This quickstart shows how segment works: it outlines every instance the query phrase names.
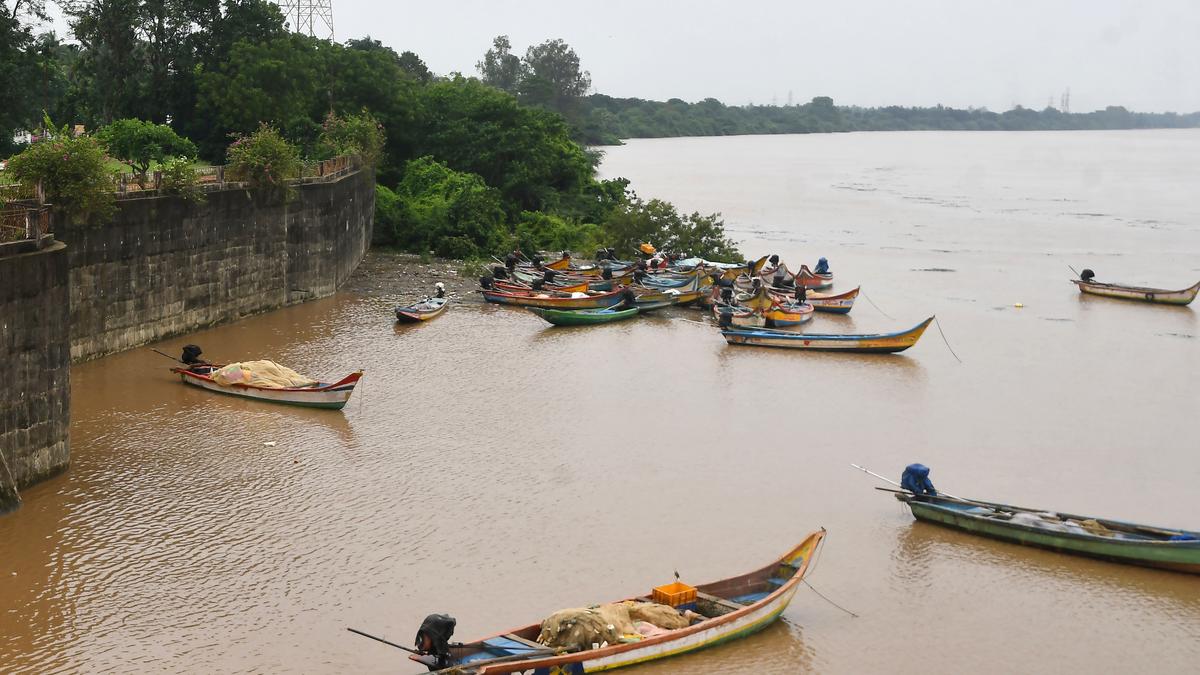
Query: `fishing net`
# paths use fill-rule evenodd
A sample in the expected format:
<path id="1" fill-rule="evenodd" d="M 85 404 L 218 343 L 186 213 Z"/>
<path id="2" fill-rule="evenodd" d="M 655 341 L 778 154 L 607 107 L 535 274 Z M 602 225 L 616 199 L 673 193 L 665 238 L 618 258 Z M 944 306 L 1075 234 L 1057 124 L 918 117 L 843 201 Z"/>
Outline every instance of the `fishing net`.
<path id="1" fill-rule="evenodd" d="M 219 384 L 226 386 L 237 384 L 269 388 L 307 387 L 318 382 L 270 360 L 259 360 L 227 364 L 213 373 L 212 377 Z"/>
<path id="2" fill-rule="evenodd" d="M 672 630 L 687 627 L 691 622 L 674 608 L 661 604 L 626 601 L 619 603 L 612 603 L 590 608 L 576 608 L 560 610 L 543 621 L 537 642 L 549 647 L 584 650 L 628 640 L 632 637 L 657 633 L 640 625 L 645 623 L 661 629 Z"/>

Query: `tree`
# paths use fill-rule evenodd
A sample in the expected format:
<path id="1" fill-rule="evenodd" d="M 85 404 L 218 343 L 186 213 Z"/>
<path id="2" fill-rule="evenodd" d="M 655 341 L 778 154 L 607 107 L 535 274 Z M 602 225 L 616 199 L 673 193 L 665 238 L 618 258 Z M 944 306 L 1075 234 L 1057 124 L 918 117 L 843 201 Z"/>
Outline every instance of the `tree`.
<path id="1" fill-rule="evenodd" d="M 56 129 L 47 118 L 43 125 L 52 133 L 10 159 L 7 171 L 19 182 L 41 186 L 48 201 L 56 205 L 68 220 L 85 221 L 90 219 L 107 220 L 115 210 L 111 172 L 106 167 L 106 158 L 101 144 L 88 135 L 74 136 L 68 125 Z"/>
<path id="2" fill-rule="evenodd" d="M 586 71 L 581 70 L 579 57 L 574 50 L 561 39 L 547 41 L 539 45 L 531 46 L 527 51 L 523 61 L 524 76 L 520 83 L 520 97 L 523 102 L 556 111 L 574 125 L 579 119 L 580 99 L 586 94 L 591 85 L 590 74 Z"/>
<path id="3" fill-rule="evenodd" d="M 406 163 L 403 179 L 394 191 L 399 200 L 398 220 L 391 223 L 393 242 L 409 250 L 423 252 L 434 250 L 438 255 L 455 258 L 473 258 L 482 253 L 498 253 L 507 242 L 507 230 L 499 192 L 488 186 L 480 176 L 456 171 L 430 157 L 422 157 Z"/>
<path id="4" fill-rule="evenodd" d="M 141 4 L 139 0 L 64 0 L 62 7 L 70 22 L 74 36 L 80 42 L 83 56 L 79 64 L 79 73 L 86 81 L 91 100 L 92 124 L 106 123 L 115 119 L 139 116 L 139 108 L 144 102 L 142 81 L 143 63 L 139 58 L 141 52 L 137 31 L 137 24 Z"/>
<path id="5" fill-rule="evenodd" d="M 513 94 L 517 93 L 522 80 L 523 68 L 521 61 L 517 56 L 511 53 L 511 44 L 507 35 L 496 36 L 493 42 L 493 47 L 485 53 L 484 59 L 475 65 L 484 83 Z"/>
<path id="6" fill-rule="evenodd" d="M 419 56 L 413 52 L 409 51 L 405 51 L 400 54 L 398 64 L 405 71 L 417 81 L 423 84 L 427 84 L 432 81 L 433 75 L 427 66 Z"/>
<path id="7" fill-rule="evenodd" d="M 184 157 L 195 158 L 197 151 L 195 144 L 189 140 L 178 135 L 168 126 L 135 119 L 124 119 L 115 121 L 97 131 L 97 138 L 106 145 L 109 154 L 128 166 L 142 182 L 152 162 L 162 162 L 168 157 Z"/>

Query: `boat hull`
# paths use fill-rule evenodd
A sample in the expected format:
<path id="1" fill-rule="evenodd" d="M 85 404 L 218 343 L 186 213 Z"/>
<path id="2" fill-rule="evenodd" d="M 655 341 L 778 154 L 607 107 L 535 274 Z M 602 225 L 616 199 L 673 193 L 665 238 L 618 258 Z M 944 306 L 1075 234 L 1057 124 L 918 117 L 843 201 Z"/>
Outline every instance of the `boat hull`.
<path id="1" fill-rule="evenodd" d="M 755 330 L 723 330 L 722 334 L 730 345 L 742 345 L 798 349 L 814 351 L 836 351 L 860 353 L 895 353 L 903 351 L 915 345 L 933 318 L 933 316 L 909 330 L 890 334 L 856 335 L 827 335 Z"/>
<path id="2" fill-rule="evenodd" d="M 597 309 L 612 306 L 620 301 L 619 290 L 583 298 L 561 297 L 545 294 L 505 292 L 482 290 L 484 297 L 488 302 L 529 307 L 537 307 L 551 309 Z"/>
<path id="3" fill-rule="evenodd" d="M 766 628 L 780 616 L 794 597 L 825 534 L 823 529 L 809 535 L 801 544 L 772 564 L 748 574 L 696 587 L 702 594 L 733 602 L 728 613 L 714 617 L 688 627 L 659 634 L 634 643 L 620 643 L 586 651 L 513 659 L 504 658 L 493 661 L 465 662 L 440 672 L 467 675 L 498 675 L 508 673 L 532 673 L 536 675 L 553 675 L 602 672 L 705 649 L 751 635 Z M 540 624 L 533 624 L 496 637 L 536 635 Z M 753 591 L 764 587 L 769 590 Z"/>
<path id="4" fill-rule="evenodd" d="M 1173 291 L 1169 290 L 1087 282 L 1080 280 L 1072 280 L 1082 293 L 1112 298 L 1181 306 L 1185 306 L 1191 303 L 1200 291 L 1200 281 L 1186 289 Z"/>
<path id="5" fill-rule="evenodd" d="M 850 312 L 860 292 L 860 288 L 856 288 L 850 291 L 839 294 L 812 294 L 807 297 L 807 302 L 812 305 L 816 311 L 830 313 L 846 314 Z"/>
<path id="6" fill-rule="evenodd" d="M 171 370 L 181 376 L 181 382 L 217 393 L 275 403 L 297 406 L 330 409 L 340 409 L 345 406 L 362 376 L 361 371 L 352 374 L 336 383 L 304 388 L 264 388 L 242 385 L 223 386 L 209 377 L 191 372 L 185 369 L 179 368 Z"/>
<path id="7" fill-rule="evenodd" d="M 601 309 L 595 310 L 563 310 L 529 307 L 529 311 L 537 315 L 552 324 L 558 326 L 582 326 L 603 324 L 632 318 L 640 312 L 638 307 L 622 310 Z"/>
<path id="8" fill-rule="evenodd" d="M 421 309 L 422 303 L 405 307 L 396 307 L 395 310 L 397 321 L 407 323 L 426 321 L 438 317 L 446 311 L 449 305 L 448 300 L 442 299 L 443 301 L 436 308 L 430 309 Z"/>
<path id="9" fill-rule="evenodd" d="M 976 515 L 969 512 L 971 504 L 938 504 L 906 499 L 902 499 L 907 503 L 916 519 L 1004 541 L 1109 561 L 1163 569 L 1200 575 L 1200 541 L 1171 543 L 1118 539 L 1047 530 Z"/>

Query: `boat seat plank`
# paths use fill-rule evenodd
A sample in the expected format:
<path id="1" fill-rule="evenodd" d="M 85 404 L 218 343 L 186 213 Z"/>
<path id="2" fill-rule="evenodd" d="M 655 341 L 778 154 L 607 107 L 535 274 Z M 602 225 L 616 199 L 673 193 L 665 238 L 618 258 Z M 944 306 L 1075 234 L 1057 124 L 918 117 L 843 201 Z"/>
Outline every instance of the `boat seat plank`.
<path id="1" fill-rule="evenodd" d="M 766 581 L 770 584 L 776 587 L 780 587 L 790 581 L 790 579 L 774 578 L 770 578 Z"/>
<path id="2" fill-rule="evenodd" d="M 735 610 L 741 609 L 743 605 L 733 601 L 703 592 L 697 591 L 696 595 L 698 599 L 702 599 L 710 602 L 716 605 Z"/>
<path id="3" fill-rule="evenodd" d="M 745 605 L 752 604 L 764 598 L 771 593 L 767 591 L 762 591 L 764 592 L 752 593 L 730 598 L 731 601 Z"/>
<path id="4" fill-rule="evenodd" d="M 523 644 L 523 645 L 537 649 L 550 649 L 547 647 L 537 642 L 526 639 L 514 634 L 505 634 L 503 637 L 509 640 Z"/>

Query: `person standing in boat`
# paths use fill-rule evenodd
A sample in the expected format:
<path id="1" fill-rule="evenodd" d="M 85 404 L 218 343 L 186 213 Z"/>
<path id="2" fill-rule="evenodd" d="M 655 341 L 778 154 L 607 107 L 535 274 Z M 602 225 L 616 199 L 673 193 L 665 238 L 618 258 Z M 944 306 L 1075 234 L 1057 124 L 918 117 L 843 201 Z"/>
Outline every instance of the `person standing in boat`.
<path id="1" fill-rule="evenodd" d="M 938 494 L 934 486 L 929 478 L 930 468 L 924 465 L 919 463 L 914 463 L 907 466 L 902 474 L 901 487 L 917 496 L 931 496 L 936 497 Z"/>

